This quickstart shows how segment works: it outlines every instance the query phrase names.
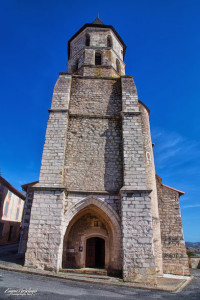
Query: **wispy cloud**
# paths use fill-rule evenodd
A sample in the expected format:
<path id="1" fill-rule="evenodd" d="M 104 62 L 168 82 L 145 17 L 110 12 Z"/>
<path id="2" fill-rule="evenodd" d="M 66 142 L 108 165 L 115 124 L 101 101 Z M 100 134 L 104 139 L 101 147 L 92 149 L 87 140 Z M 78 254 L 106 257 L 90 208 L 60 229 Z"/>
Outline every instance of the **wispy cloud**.
<path id="1" fill-rule="evenodd" d="M 155 144 L 154 152 L 155 156 L 156 166 L 158 170 L 163 170 L 161 169 L 169 168 L 173 169 L 177 171 L 179 166 L 185 167 L 188 163 L 188 171 L 192 174 L 193 171 L 195 173 L 200 171 L 199 165 L 195 162 L 200 160 L 200 142 L 196 140 L 190 140 L 176 132 L 171 132 L 154 128 L 152 130 L 152 140 Z"/>
<path id="2" fill-rule="evenodd" d="M 182 209 L 193 208 L 195 208 L 200 207 L 200 204 L 193 204 L 189 205 L 185 205 L 181 206 Z"/>

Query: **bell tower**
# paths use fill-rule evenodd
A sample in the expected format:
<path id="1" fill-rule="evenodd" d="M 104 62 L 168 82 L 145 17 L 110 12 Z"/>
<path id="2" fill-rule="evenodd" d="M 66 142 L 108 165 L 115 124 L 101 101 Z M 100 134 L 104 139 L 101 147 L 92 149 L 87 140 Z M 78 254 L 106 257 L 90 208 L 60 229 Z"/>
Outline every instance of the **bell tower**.
<path id="1" fill-rule="evenodd" d="M 54 271 L 71 268 L 78 269 L 102 267 L 111 274 L 123 274 L 124 281 L 143 282 L 156 285 L 157 275 L 162 275 L 163 267 L 174 274 L 188 273 L 187 260 L 181 234 L 180 218 L 176 217 L 178 205 L 170 206 L 175 200 L 174 191 L 169 193 L 169 187 L 163 187 L 160 181 L 160 193 L 157 189 L 149 120 L 149 110 L 138 98 L 136 87 L 132 76 L 125 75 L 125 65 L 123 61 L 126 49 L 124 42 L 112 26 L 106 25 L 97 17 L 93 23 L 87 23 L 68 41 L 68 55 L 67 72 L 61 72 L 55 85 L 46 133 L 39 182 L 29 187 L 25 209 L 21 242 L 26 250 L 25 265 Z M 174 249 L 171 241 L 177 241 L 178 248 Z M 170 236 L 174 227 L 174 237 Z M 165 216 L 173 218 L 168 221 Z M 166 229 L 166 222 L 170 223 Z M 183 257 L 180 264 L 179 257 Z M 159 213 L 159 200 L 161 207 Z M 30 201 L 32 206 L 30 211 Z"/>
<path id="2" fill-rule="evenodd" d="M 68 56 L 67 71 L 69 74 L 73 74 L 86 76 L 109 77 L 118 77 L 121 75 L 125 75 L 125 65 L 123 61 L 126 49 L 125 45 L 121 38 L 112 26 L 108 25 L 104 25 L 102 21 L 98 17 L 91 23 L 87 23 L 69 40 L 68 45 Z"/>

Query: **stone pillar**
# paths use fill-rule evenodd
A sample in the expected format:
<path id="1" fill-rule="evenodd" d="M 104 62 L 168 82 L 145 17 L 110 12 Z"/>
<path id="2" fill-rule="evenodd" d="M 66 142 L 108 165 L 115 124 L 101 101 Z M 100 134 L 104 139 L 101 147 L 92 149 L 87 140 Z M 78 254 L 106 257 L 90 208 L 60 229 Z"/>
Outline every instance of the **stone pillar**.
<path id="1" fill-rule="evenodd" d="M 33 202 L 29 230 L 29 234 L 25 259 L 25 266 L 35 267 L 41 269 L 58 271 L 61 266 L 62 258 L 63 228 L 62 230 L 63 222 L 63 211 L 64 199 L 65 195 L 63 190 L 53 190 L 47 189 L 41 190 L 35 189 Z"/>
<path id="2" fill-rule="evenodd" d="M 66 137 L 68 122 L 68 112 L 70 96 L 71 82 L 71 76 L 66 74 L 61 73 L 58 79 L 54 89 L 52 104 L 48 121 L 42 160 L 39 183 L 33 187 L 34 193 L 29 230 L 27 249 L 25 260 L 25 265 L 29 266 L 33 266 L 44 269 L 58 270 L 61 266 L 62 256 L 63 230 L 62 229 L 64 211 L 63 206 L 65 194 L 63 184 L 63 175 L 65 151 Z"/>
<path id="3" fill-rule="evenodd" d="M 146 188 L 146 179 L 144 153 L 143 144 L 141 119 L 136 88 L 132 77 L 128 76 L 121 77 L 122 87 L 122 125 L 123 147 L 123 165 L 124 185 L 121 191 L 121 206 L 122 224 L 123 246 L 123 277 L 125 281 L 130 281 L 143 282 L 152 284 L 156 284 L 156 277 L 155 260 L 153 250 L 153 237 L 152 224 L 151 201 L 149 195 L 151 191 Z"/>

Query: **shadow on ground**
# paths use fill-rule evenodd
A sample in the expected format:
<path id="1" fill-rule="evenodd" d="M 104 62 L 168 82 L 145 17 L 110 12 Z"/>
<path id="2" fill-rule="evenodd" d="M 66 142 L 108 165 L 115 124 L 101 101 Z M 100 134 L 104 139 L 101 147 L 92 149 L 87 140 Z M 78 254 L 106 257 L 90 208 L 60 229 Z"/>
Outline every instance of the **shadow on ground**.
<path id="1" fill-rule="evenodd" d="M 2 264 L 6 263 L 6 265 L 9 265 L 9 263 L 14 264 L 12 263 L 23 266 L 24 264 L 24 254 L 18 254 L 18 244 L 13 244 L 11 245 L 6 245 L 0 246 L 0 261 Z"/>

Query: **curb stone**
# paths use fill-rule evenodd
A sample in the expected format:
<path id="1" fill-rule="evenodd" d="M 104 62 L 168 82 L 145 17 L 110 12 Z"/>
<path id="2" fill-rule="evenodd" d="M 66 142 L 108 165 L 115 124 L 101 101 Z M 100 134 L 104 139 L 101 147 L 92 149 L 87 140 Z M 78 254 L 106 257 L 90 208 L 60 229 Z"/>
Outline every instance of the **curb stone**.
<path id="1" fill-rule="evenodd" d="M 176 293 L 182 291 L 185 287 L 186 285 L 190 283 L 193 278 L 193 276 L 185 279 L 179 279 L 182 281 L 175 286 L 176 287 L 164 286 L 165 285 L 152 286 L 140 283 L 132 283 L 122 282 L 118 281 L 121 279 L 117 278 L 108 277 L 108 279 L 99 279 L 97 276 L 95 279 L 95 275 L 88 277 L 84 275 L 80 276 L 75 275 L 71 273 L 68 273 L 68 277 L 66 274 L 62 273 L 57 273 L 40 270 L 30 269 L 32 268 L 26 268 L 26 270 L 23 266 L 20 268 L 9 267 L 4 265 L 0 265 L 0 269 L 5 270 L 25 273 L 42 276 L 53 278 L 70 280 L 73 281 L 85 282 L 95 284 L 102 284 L 108 286 L 116 286 L 124 288 L 133 288 L 142 289 L 155 290 Z"/>

